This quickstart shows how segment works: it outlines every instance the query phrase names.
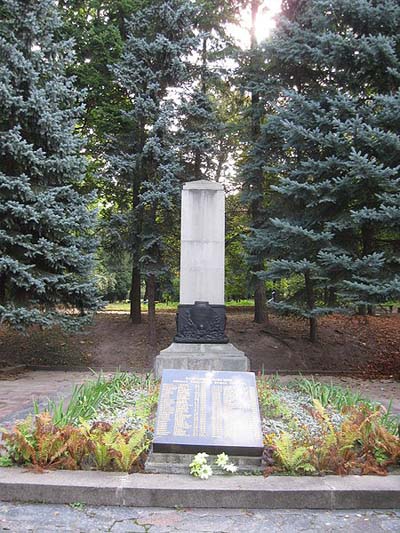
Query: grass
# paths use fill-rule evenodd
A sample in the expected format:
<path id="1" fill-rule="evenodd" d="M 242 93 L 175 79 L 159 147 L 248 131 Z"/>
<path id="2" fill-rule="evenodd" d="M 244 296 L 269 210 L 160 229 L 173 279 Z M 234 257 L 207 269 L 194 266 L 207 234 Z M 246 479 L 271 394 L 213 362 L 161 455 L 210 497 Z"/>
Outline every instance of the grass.
<path id="1" fill-rule="evenodd" d="M 108 378 L 102 374 L 98 375 L 96 379 L 74 387 L 72 395 L 66 407 L 63 400 L 55 401 L 50 399 L 45 409 L 51 414 L 53 423 L 58 427 L 62 427 L 70 424 L 75 425 L 82 421 L 86 421 L 94 419 L 100 410 L 115 411 L 126 403 L 125 395 L 126 391 L 139 388 L 143 390 L 144 394 L 154 389 L 154 382 L 150 375 L 141 376 L 133 374 L 118 372 L 112 378 Z M 39 414 L 40 409 L 38 404 L 34 401 L 34 414 Z"/>
<path id="2" fill-rule="evenodd" d="M 314 378 L 309 379 L 301 378 L 297 378 L 292 385 L 296 389 L 307 394 L 310 398 L 318 400 L 325 409 L 329 405 L 339 410 L 346 406 L 351 406 L 368 402 L 357 392 L 353 392 L 348 388 L 344 388 L 331 384 L 320 383 L 314 380 Z"/>
<path id="3" fill-rule="evenodd" d="M 130 305 L 129 301 L 123 301 L 121 302 L 116 302 L 110 303 L 105 307 L 105 311 L 117 311 L 130 312 Z M 177 302 L 156 302 L 156 310 L 175 311 L 180 303 Z M 226 307 L 250 307 L 254 306 L 254 300 L 240 300 L 236 301 L 232 300 L 225 303 Z M 142 303 L 141 310 L 146 312 L 148 308 L 147 304 Z"/>
<path id="4" fill-rule="evenodd" d="M 292 387 L 308 395 L 312 400 L 316 400 L 325 408 L 330 406 L 341 412 L 346 407 L 351 407 L 361 405 L 367 406 L 371 411 L 378 406 L 378 404 L 364 397 L 356 391 L 331 384 L 321 383 L 314 380 L 314 378 L 309 379 L 299 378 L 292 383 Z M 381 424 L 394 435 L 400 435 L 399 431 L 400 425 L 400 420 L 398 416 L 392 413 L 392 402 L 390 402 L 387 408 L 380 418 Z"/>

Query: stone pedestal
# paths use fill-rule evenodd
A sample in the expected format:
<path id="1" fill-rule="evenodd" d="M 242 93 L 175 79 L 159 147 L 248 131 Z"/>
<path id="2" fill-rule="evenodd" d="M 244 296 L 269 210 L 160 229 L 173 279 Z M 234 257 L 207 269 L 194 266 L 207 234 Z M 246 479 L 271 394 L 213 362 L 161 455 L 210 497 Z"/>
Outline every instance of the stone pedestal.
<path id="1" fill-rule="evenodd" d="M 203 180 L 184 183 L 182 194 L 181 217 L 180 299 L 177 318 L 177 333 L 172 344 L 158 355 L 155 362 L 155 375 L 160 378 L 163 369 L 220 370 L 229 371 L 249 371 L 249 362 L 245 354 L 229 344 L 225 332 L 226 315 L 224 303 L 225 216 L 225 194 L 222 184 Z"/>
<path id="2" fill-rule="evenodd" d="M 155 365 L 155 372 L 156 378 L 161 378 L 163 368 L 164 369 L 214 370 L 221 371 L 240 371 L 244 372 L 250 369 L 249 361 L 243 352 L 239 350 L 230 343 L 224 344 L 172 343 L 169 347 L 161 351 L 156 358 Z"/>

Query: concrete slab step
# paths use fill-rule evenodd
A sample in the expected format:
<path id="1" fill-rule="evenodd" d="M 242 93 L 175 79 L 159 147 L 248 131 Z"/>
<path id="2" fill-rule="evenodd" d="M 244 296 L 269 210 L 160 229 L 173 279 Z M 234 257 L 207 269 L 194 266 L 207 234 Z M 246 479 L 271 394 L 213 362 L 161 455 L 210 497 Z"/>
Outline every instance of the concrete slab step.
<path id="1" fill-rule="evenodd" d="M 110 505 L 148 507 L 159 507 L 261 509 L 400 509 L 400 475 L 390 475 L 386 477 L 372 476 L 345 476 L 305 477 L 273 476 L 266 478 L 259 476 L 216 476 L 206 480 L 199 480 L 186 475 L 128 474 L 109 472 L 85 471 L 53 471 L 40 475 L 21 468 L 0 468 L 0 501 L 17 502 L 35 502 L 63 504 L 78 502 L 90 505 Z"/>

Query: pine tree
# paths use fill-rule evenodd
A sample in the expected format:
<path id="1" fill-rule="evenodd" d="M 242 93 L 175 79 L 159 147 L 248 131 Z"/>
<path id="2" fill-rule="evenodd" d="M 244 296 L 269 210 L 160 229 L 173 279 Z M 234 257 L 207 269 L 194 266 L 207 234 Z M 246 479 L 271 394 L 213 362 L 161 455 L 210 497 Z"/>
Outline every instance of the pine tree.
<path id="1" fill-rule="evenodd" d="M 163 243 L 165 235 L 174 221 L 174 211 L 180 192 L 179 181 L 181 169 L 175 143 L 174 124 L 176 120 L 176 98 L 174 92 L 188 77 L 187 59 L 197 43 L 192 30 L 193 7 L 182 0 L 158 0 L 135 14 L 128 24 L 128 36 L 120 62 L 112 68 L 117 82 L 124 91 L 129 107 L 121 116 L 121 134 L 115 136 L 110 146 L 107 173 L 112 187 L 121 198 L 121 190 L 125 195 L 125 204 L 111 205 L 111 211 L 116 210 L 111 217 L 112 225 L 121 240 L 126 242 L 132 255 L 132 282 L 131 301 L 139 304 L 139 312 L 135 314 L 136 321 L 140 321 L 140 287 L 142 277 L 146 279 L 149 315 L 149 337 L 151 342 L 155 342 L 154 318 L 156 286 L 157 280 L 165 271 Z"/>
<path id="2" fill-rule="evenodd" d="M 250 48 L 239 55 L 240 67 L 238 71 L 239 86 L 248 96 L 248 104 L 244 109 L 241 126 L 243 142 L 243 153 L 239 167 L 240 178 L 242 183 L 242 198 L 249 211 L 251 226 L 255 229 L 260 228 L 264 221 L 264 208 L 263 193 L 265 185 L 265 177 L 263 172 L 264 154 L 260 151 L 261 133 L 261 126 L 263 122 L 265 113 L 265 104 L 262 91 L 264 87 L 265 75 L 264 57 L 256 36 L 256 20 L 262 4 L 261 0 L 251 0 L 248 2 L 251 14 Z M 265 263 L 263 255 L 258 249 L 250 244 L 247 248 L 248 256 L 248 262 L 252 272 L 251 280 L 254 292 L 254 301 L 255 305 L 254 318 L 255 323 L 263 323 L 268 318 L 266 306 L 266 292 L 264 280 L 255 273 L 263 270 Z"/>
<path id="3" fill-rule="evenodd" d="M 0 8 L 0 266 L 0 320 L 20 329 L 33 324 L 47 325 L 81 323 L 85 314 L 95 310 L 99 304 L 90 275 L 94 245 L 92 237 L 93 215 L 88 209 L 89 198 L 83 196 L 79 190 L 85 170 L 82 141 L 74 134 L 74 128 L 81 113 L 80 95 L 73 85 L 73 80 L 64 75 L 67 66 L 73 59 L 72 42 L 59 40 L 60 22 L 53 0 L 4 0 Z M 79 310 L 81 317 L 72 312 Z"/>
<path id="4" fill-rule="evenodd" d="M 224 175 L 224 166 L 229 155 L 229 141 L 230 133 L 226 123 L 226 113 L 220 108 L 232 99 L 228 78 L 229 70 L 226 66 L 226 58 L 232 55 L 233 44 L 232 39 L 226 32 L 226 23 L 234 21 L 238 10 L 238 2 L 222 0 L 215 1 L 203 0 L 196 0 L 196 15 L 193 20 L 193 28 L 197 35 L 199 44 L 193 55 L 190 78 L 186 84 L 180 108 L 180 148 L 186 181 L 203 179 L 219 181 Z"/>
<path id="5" fill-rule="evenodd" d="M 259 271 L 259 278 L 275 278 L 290 277 L 298 280 L 298 289 L 288 300 L 277 305 L 279 309 L 310 318 L 310 339 L 316 338 L 317 317 L 333 308 L 336 303 L 367 307 L 399 297 L 400 235 L 399 203 L 400 167 L 400 91 L 400 6 L 397 1 L 353 0 L 317 0 L 313 2 L 284 2 L 284 14 L 277 32 L 265 49 L 270 77 L 264 87 L 265 95 L 275 94 L 274 107 L 266 118 L 263 130 L 264 174 L 275 184 L 266 190 L 264 200 L 268 207 L 263 228 L 254 228 L 251 244 L 254 251 L 270 259 L 267 271 Z"/>

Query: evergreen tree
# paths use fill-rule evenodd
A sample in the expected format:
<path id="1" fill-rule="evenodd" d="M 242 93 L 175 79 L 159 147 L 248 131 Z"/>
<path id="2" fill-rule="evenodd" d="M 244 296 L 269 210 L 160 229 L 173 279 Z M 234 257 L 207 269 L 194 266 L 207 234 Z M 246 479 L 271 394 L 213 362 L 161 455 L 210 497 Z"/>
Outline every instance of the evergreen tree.
<path id="1" fill-rule="evenodd" d="M 226 33 L 226 24 L 235 20 L 240 2 L 221 0 L 211 2 L 207 0 L 196 0 L 196 15 L 193 20 L 193 28 L 198 38 L 199 47 L 194 51 L 190 78 L 186 84 L 180 108 L 180 145 L 185 181 L 205 179 L 218 181 L 224 177 L 225 165 L 229 155 L 229 145 L 230 129 L 227 125 L 226 107 L 234 95 L 231 91 L 228 79 L 229 73 L 225 60 L 232 55 L 233 45 L 231 37 Z"/>
<path id="2" fill-rule="evenodd" d="M 270 259 L 267 270 L 259 271 L 260 278 L 302 277 L 303 283 L 290 300 L 278 304 L 276 308 L 310 318 L 310 338 L 315 341 L 318 316 L 332 309 L 336 299 L 365 307 L 399 297 L 400 229 L 399 219 L 400 151 L 399 121 L 400 115 L 400 5 L 394 0 L 338 0 L 334 3 L 327 0 L 318 0 L 311 2 L 284 2 L 284 13 L 277 32 L 265 49 L 271 76 L 264 87 L 265 95 L 275 95 L 273 110 L 267 116 L 263 130 L 264 172 L 275 185 L 266 190 L 264 200 L 268 207 L 263 227 L 254 229 L 251 245 L 254 251 Z"/>
<path id="3" fill-rule="evenodd" d="M 174 91 L 188 78 L 187 59 L 197 42 L 192 29 L 193 6 L 182 0 L 158 0 L 135 14 L 128 24 L 128 36 L 121 60 L 112 70 L 119 85 L 124 91 L 129 108 L 121 114 L 121 133 L 113 138 L 109 151 L 107 172 L 111 186 L 120 199 L 124 193 L 125 202 L 111 205 L 110 222 L 120 240 L 126 242 L 132 255 L 132 282 L 131 303 L 138 308 L 131 315 L 136 321 L 140 321 L 140 288 L 142 276 L 146 279 L 149 315 L 149 335 L 151 342 L 155 341 L 154 319 L 156 286 L 157 279 L 165 272 L 165 266 L 163 245 L 165 235 L 173 224 L 175 212 L 173 208 L 178 199 L 180 190 L 179 183 L 181 168 L 175 146 L 176 98 Z"/>
<path id="4" fill-rule="evenodd" d="M 264 57 L 256 36 L 256 20 L 261 8 L 262 0 L 249 0 L 248 5 L 251 15 L 250 48 L 239 55 L 240 67 L 238 71 L 239 86 L 248 96 L 248 105 L 244 107 L 241 124 L 243 153 L 239 166 L 239 172 L 242 185 L 242 197 L 244 204 L 248 206 L 251 226 L 256 230 L 263 225 L 265 212 L 264 208 L 263 193 L 265 185 L 265 176 L 263 171 L 264 155 L 260 149 L 261 135 L 261 127 L 265 114 L 265 94 L 263 94 L 266 72 L 265 73 Z M 255 273 L 263 270 L 265 263 L 263 254 L 257 247 L 249 245 L 247 249 L 247 258 L 252 272 L 251 279 L 254 292 L 254 301 L 255 305 L 254 318 L 255 323 L 262 323 L 267 319 L 266 298 L 266 292 L 264 280 Z"/>
<path id="5" fill-rule="evenodd" d="M 121 110 L 125 108 L 127 104 L 124 92 L 115 81 L 109 65 L 117 63 L 120 59 L 127 36 L 127 20 L 148 3 L 148 0 L 58 0 L 58 7 L 63 20 L 62 33 L 68 38 L 74 38 L 76 58 L 74 62 L 68 65 L 68 70 L 76 79 L 76 87 L 84 89 L 84 99 L 85 107 L 83 120 L 80 125 L 83 133 L 88 140 L 86 148 L 90 159 L 89 171 L 85 180 L 89 183 L 94 182 L 94 186 L 98 188 L 102 186 L 102 182 L 97 180 L 96 169 L 101 168 L 104 163 L 104 150 L 109 136 L 120 131 L 121 123 L 119 119 Z"/>
<path id="6" fill-rule="evenodd" d="M 0 320 L 20 329 L 33 324 L 48 326 L 83 321 L 73 311 L 79 310 L 81 315 L 96 309 L 99 304 L 91 278 L 93 240 L 91 236 L 93 217 L 88 208 L 89 199 L 81 195 L 79 190 L 85 170 L 82 141 L 74 134 L 74 127 L 82 111 L 79 92 L 73 88 L 73 80 L 65 75 L 65 68 L 74 59 L 71 52 L 72 42 L 59 40 L 60 22 L 53 0 L 4 0 L 0 8 L 0 261 Z"/>

